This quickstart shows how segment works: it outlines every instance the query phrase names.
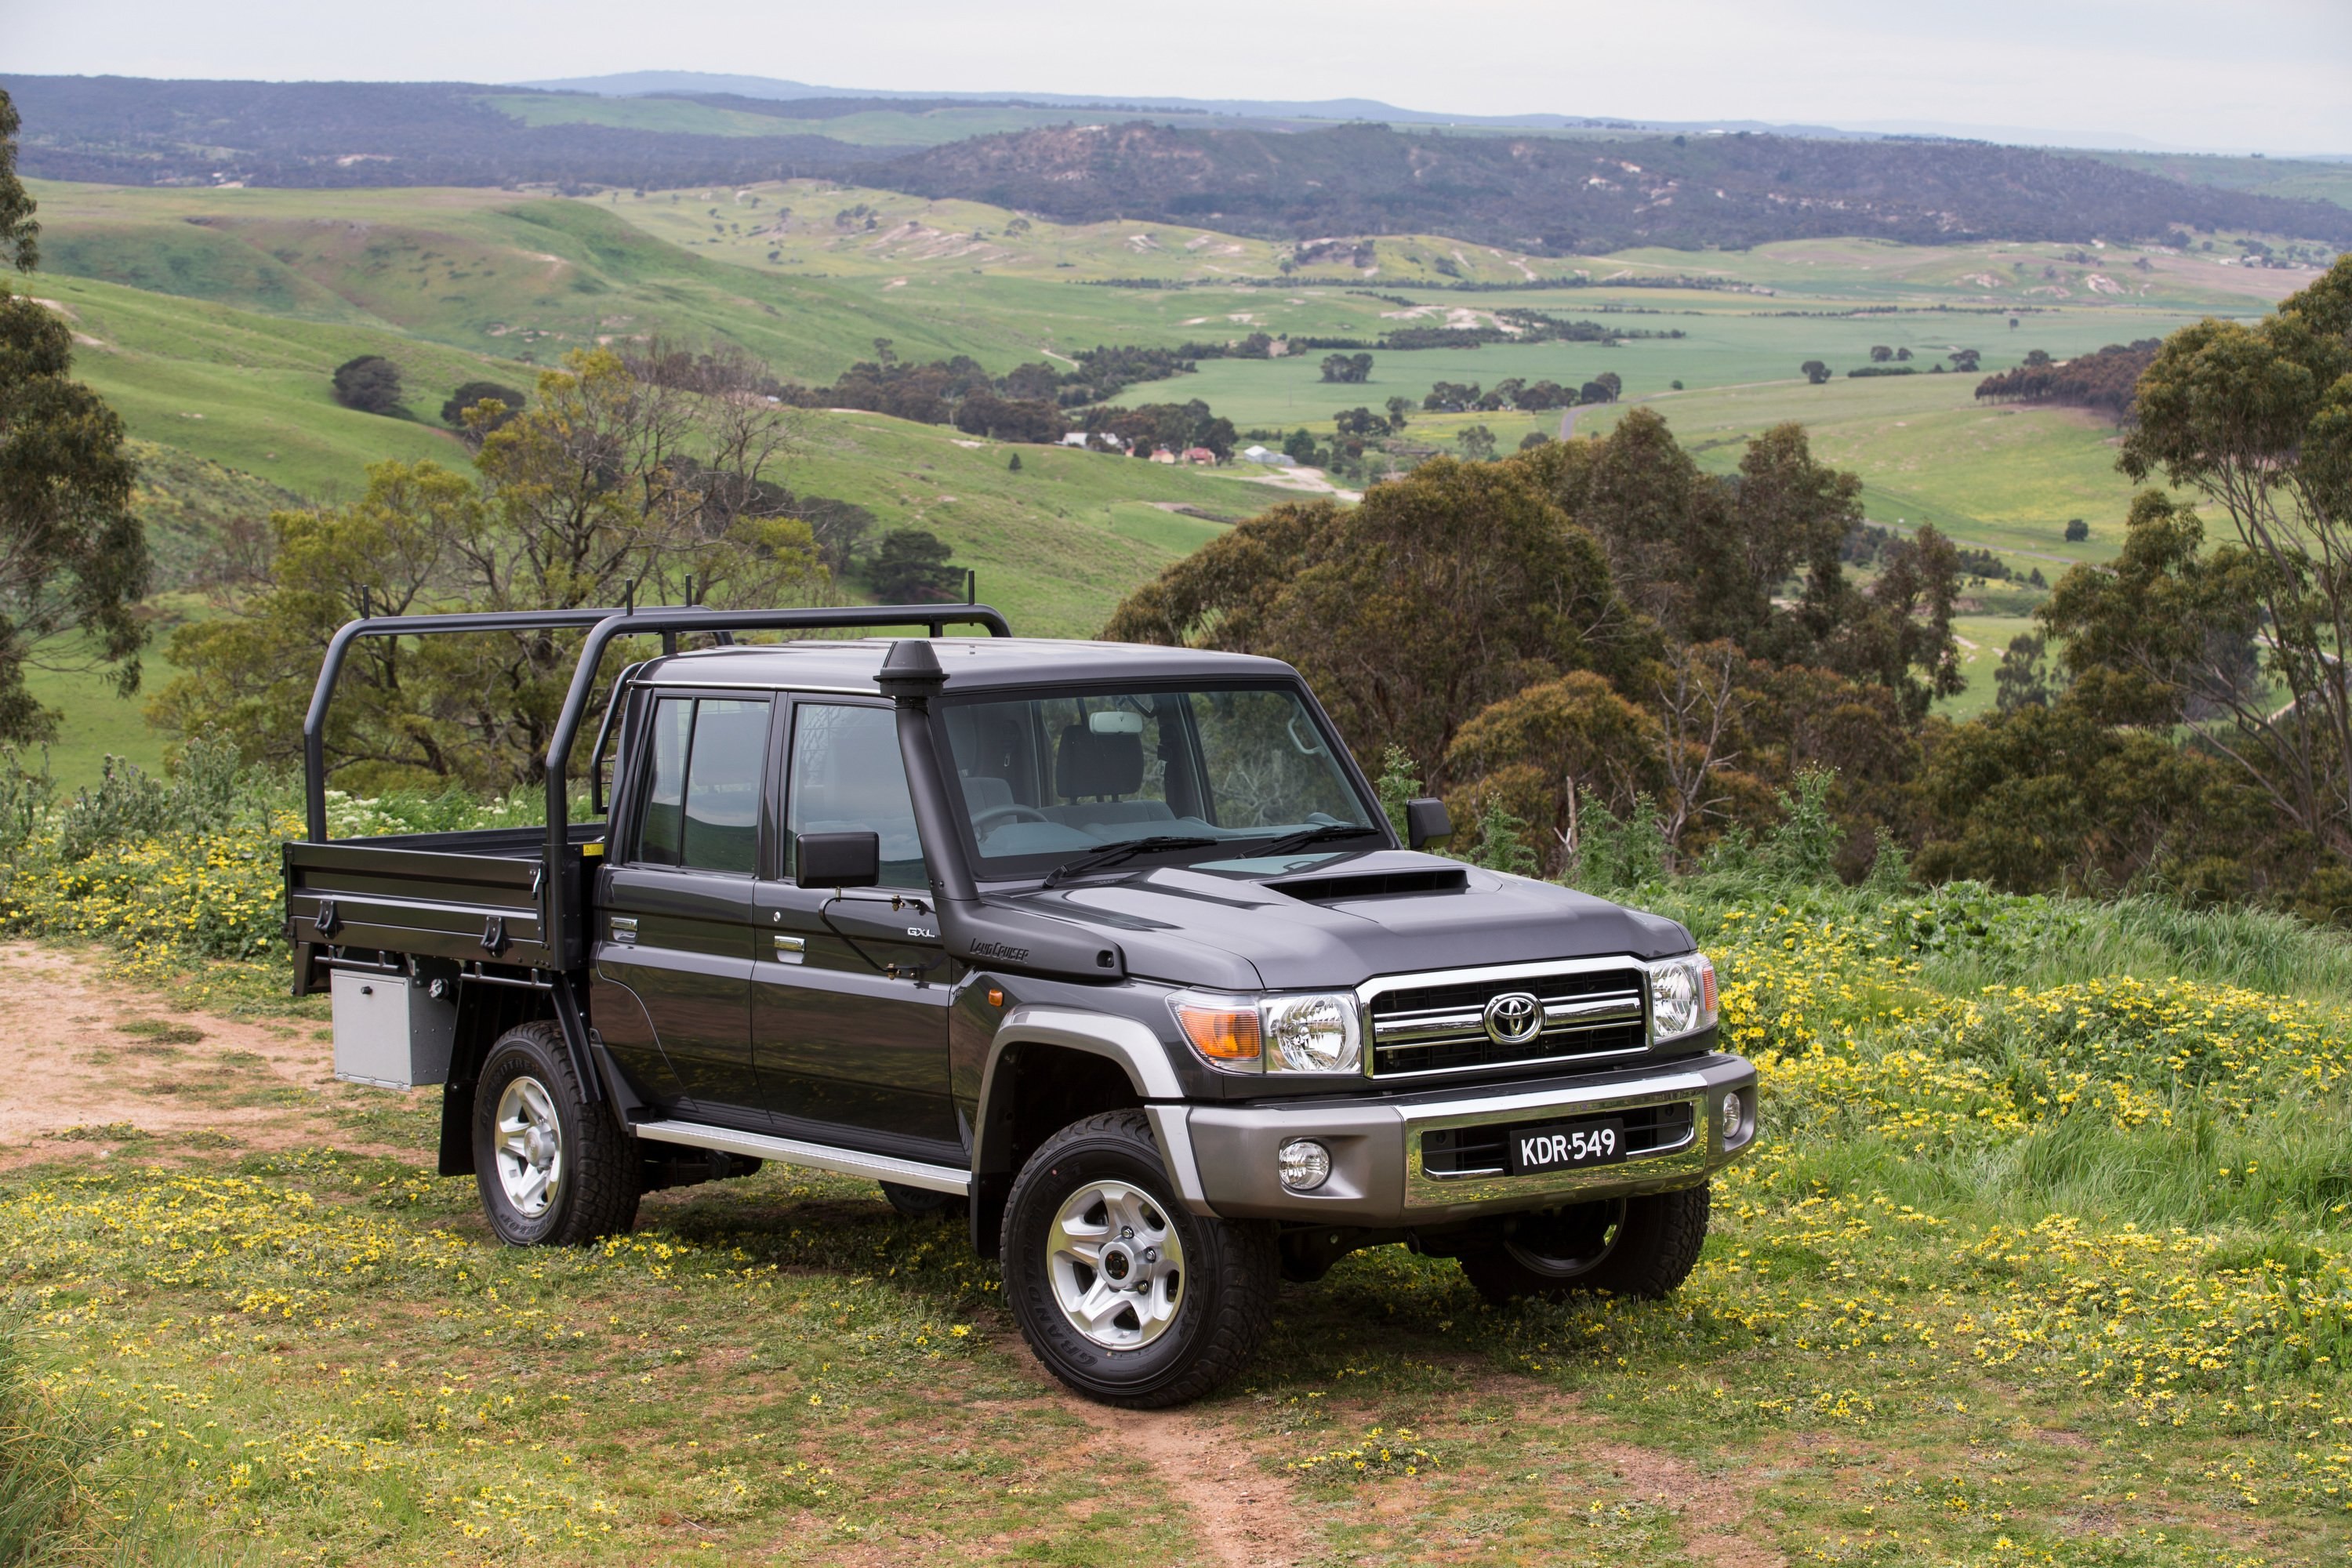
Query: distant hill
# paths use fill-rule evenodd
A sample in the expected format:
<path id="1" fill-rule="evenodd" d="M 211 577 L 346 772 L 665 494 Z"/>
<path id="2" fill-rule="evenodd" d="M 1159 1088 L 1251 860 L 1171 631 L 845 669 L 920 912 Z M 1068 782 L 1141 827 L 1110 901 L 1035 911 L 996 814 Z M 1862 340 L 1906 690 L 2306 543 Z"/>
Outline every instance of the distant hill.
<path id="1" fill-rule="evenodd" d="M 1217 103 L 1188 100 L 1135 110 L 1084 100 L 810 96 L 711 89 L 803 87 L 753 79 L 645 73 L 701 89 L 629 97 L 453 83 L 277 83 L 0 76 L 23 116 L 20 167 L 40 178 L 144 185 L 671 187 L 825 175 L 930 197 L 964 197 L 1078 223 L 1118 219 L 1201 223 L 1265 238 L 1425 232 L 1549 255 L 1601 253 L 1637 246 L 1743 247 L 1789 238 L 1859 234 L 1899 241 L 2157 239 L 2178 228 L 2255 232 L 2352 247 L 2352 210 L 2310 197 L 2334 188 L 2308 174 L 2287 195 L 2180 179 L 2120 162 L 1974 142 L 1702 132 L 1669 135 L 1577 128 L 1564 116 L 1549 131 L 1402 129 L 1371 121 L 1314 128 L 1205 116 Z M 1223 107 L 1334 111 L 1356 100 Z"/>
<path id="2" fill-rule="evenodd" d="M 633 186 L 757 180 L 828 173 L 871 155 L 868 150 L 805 133 L 765 137 L 691 134 L 587 123 L 528 123 L 485 100 L 491 89 L 453 83 L 292 83 L 13 76 L 0 77 L 24 120 L 19 168 L 42 178 L 139 184 L 247 184 L 301 187 L 591 184 Z"/>
<path id="3" fill-rule="evenodd" d="M 515 84 L 528 89 L 616 96 L 696 96 L 712 94 L 793 102 L 821 99 L 975 103 L 1012 103 L 1117 111 L 1230 117 L 1261 121 L 1304 121 L 1547 127 L 1649 128 L 1647 122 L 1549 113 L 1469 116 L 1403 109 L 1374 100 L 1355 98 L 1312 100 L 1211 100 L 1159 96 L 1084 95 L 1029 92 L 928 92 L 822 87 L 782 79 L 682 71 L 647 70 L 594 77 L 549 79 Z M 1821 135 L 1843 134 L 1822 127 Z"/>
<path id="4" fill-rule="evenodd" d="M 1115 218 L 1211 224 L 1234 232 L 1290 237 L 1429 231 L 1536 252 L 1596 254 L 1639 246 L 1742 247 L 1788 238 L 1859 234 L 1915 244 L 1982 238 L 2154 240 L 2175 228 L 2253 230 L 2352 246 L 2352 212 L 2329 203 L 2191 185 L 2086 157 L 1964 142 L 1832 142 L 1748 133 L 1612 140 L 1412 134 L 1365 124 L 1296 134 L 1175 129 L 1140 121 L 1111 127 L 1063 127 L 976 138 L 926 149 L 859 171 L 864 182 L 935 198 L 956 197 L 1021 208 L 1073 223 Z"/>

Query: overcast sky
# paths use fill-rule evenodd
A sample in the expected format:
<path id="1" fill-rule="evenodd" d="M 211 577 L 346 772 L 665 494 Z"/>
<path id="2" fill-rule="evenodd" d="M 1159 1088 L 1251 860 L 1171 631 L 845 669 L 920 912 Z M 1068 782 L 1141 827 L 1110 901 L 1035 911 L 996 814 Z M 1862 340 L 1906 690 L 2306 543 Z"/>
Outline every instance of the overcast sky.
<path id="1" fill-rule="evenodd" d="M 2352 153 L 2352 0 L 1980 0 L 1933 5 L 1886 0 L 1678 0 L 1664 5 L 1575 5 L 1558 0 L 1210 0 L 1145 9 L 1040 0 L 413 0 L 362 6 L 308 0 L 0 0 L 0 72 L 229 78 L 504 81 L 663 68 L 764 75 L 848 88 L 1271 99 L 1373 98 L 1408 108 L 1475 114 L 1538 111 L 1681 120 L 1735 119 L 1857 125 L 1899 121 L 2031 128 L 2192 148 Z"/>

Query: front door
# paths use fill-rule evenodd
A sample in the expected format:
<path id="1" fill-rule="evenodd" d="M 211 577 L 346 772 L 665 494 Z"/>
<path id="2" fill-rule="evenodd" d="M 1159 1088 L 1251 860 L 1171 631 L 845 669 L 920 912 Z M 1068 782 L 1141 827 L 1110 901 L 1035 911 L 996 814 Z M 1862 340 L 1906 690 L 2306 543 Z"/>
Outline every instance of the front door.
<path id="1" fill-rule="evenodd" d="M 768 1117 L 751 1048 L 753 889 L 758 863 L 772 703 L 762 696 L 656 693 L 646 707 L 650 751 L 625 833 L 632 841 L 605 876 L 596 951 L 598 981 L 632 994 L 597 999 L 596 1016 L 608 1042 L 619 1047 L 631 1034 L 647 1033 L 668 1068 L 677 1098 L 666 1110 L 687 1119 L 765 1131 Z"/>
<path id="2" fill-rule="evenodd" d="M 874 703 L 800 700 L 793 705 L 780 878 L 755 886 L 752 1031 L 757 1068 L 781 1134 L 940 1163 L 963 1163 L 965 1154 L 949 1093 L 948 1021 L 953 978 L 929 905 L 925 867 L 889 706 Z M 793 854 L 801 832 L 874 831 L 881 838 L 882 886 L 843 892 L 796 885 Z"/>

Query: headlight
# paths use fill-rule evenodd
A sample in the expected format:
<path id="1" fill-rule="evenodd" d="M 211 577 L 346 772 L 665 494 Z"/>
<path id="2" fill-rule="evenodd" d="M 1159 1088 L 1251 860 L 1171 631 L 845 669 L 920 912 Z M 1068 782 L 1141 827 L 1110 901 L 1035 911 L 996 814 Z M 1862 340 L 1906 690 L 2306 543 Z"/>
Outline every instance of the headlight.
<path id="1" fill-rule="evenodd" d="M 1360 1061 L 1356 998 L 1347 994 L 1277 997 L 1260 1004 L 1270 1071 L 1337 1072 L 1356 1070 Z"/>
<path id="2" fill-rule="evenodd" d="M 1263 998 L 1187 994 L 1171 998 L 1171 1010 L 1190 1043 L 1213 1067 L 1244 1071 L 1336 1073 L 1358 1071 L 1362 1058 L 1356 997 L 1348 993 L 1281 995 Z"/>
<path id="3" fill-rule="evenodd" d="M 1654 963 L 1649 967 L 1654 1038 L 1663 1042 L 1715 1026 L 1718 1018 L 1717 978 L 1710 961 L 1703 954 L 1696 954 Z"/>

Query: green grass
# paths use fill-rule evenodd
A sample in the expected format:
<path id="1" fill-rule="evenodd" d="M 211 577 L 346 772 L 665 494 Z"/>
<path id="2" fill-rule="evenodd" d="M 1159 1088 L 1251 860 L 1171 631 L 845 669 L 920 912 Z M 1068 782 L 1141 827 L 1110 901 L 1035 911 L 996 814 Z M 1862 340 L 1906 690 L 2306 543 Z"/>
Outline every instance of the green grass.
<path id="1" fill-rule="evenodd" d="M 1700 389 L 1648 399 L 1706 467 L 1726 472 L 1736 467 L 1747 439 L 1786 419 L 1804 423 L 1816 456 L 1863 476 L 1866 513 L 1872 520 L 1911 526 L 1930 522 L 1962 542 L 2001 551 L 2020 574 L 2036 564 L 2051 578 L 2069 562 L 2110 560 L 2118 548 L 2132 486 L 2115 468 L 2118 433 L 2113 423 L 2084 411 L 1975 402 L 1975 378 L 1948 374 L 1834 382 L 1817 388 L 1796 383 L 1746 388 Z M 1579 412 L 1578 434 L 1605 432 L 1624 416 L 1624 405 Z M 2063 538 L 2066 522 L 2076 516 L 2089 522 L 2091 539 L 2072 545 Z"/>
<path id="2" fill-rule="evenodd" d="M 1483 1306 L 1451 1261 L 1382 1247 L 1281 1292 L 1272 1339 L 1243 1377 L 1192 1412 L 1091 1414 L 1048 1385 L 1019 1346 L 994 1270 L 966 1252 L 960 1226 L 901 1220 L 859 1184 L 772 1167 L 751 1179 L 650 1196 L 633 1236 L 577 1252 L 502 1249 L 478 1218 L 471 1182 L 428 1173 L 437 1101 L 281 1080 L 266 1100 L 299 1135 L 285 1152 L 212 1133 L 142 1132 L 134 1116 L 45 1143 L 45 1164 L 0 1175 L 0 1270 L 39 1385 L 77 1390 L 106 1446 L 77 1459 L 80 1483 L 109 1506 L 142 1495 L 174 1539 L 264 1560 L 1100 1563 L 1271 1556 L 1299 1562 L 2058 1563 L 2142 1568 L 2337 1563 L 2347 1547 L 2352 1277 L 2352 1122 L 2344 1110 L 2352 944 L 2284 917 L 1990 896 L 1962 886 L 1919 899 L 1712 880 L 1644 889 L 1636 898 L 1688 923 L 1722 968 L 1727 1029 L 1765 1067 L 1765 1147 L 1717 1183 L 1710 1238 L 1693 1278 L 1669 1300 Z M 275 1031 L 316 1030 L 320 1009 L 278 1003 Z M 188 1060 L 253 1024 L 205 1020 Z M 1239 1492 L 1253 1537 L 1219 1522 Z"/>
<path id="3" fill-rule="evenodd" d="M 980 596 L 1003 609 L 1024 635 L 1091 637 L 1128 591 L 1222 531 L 1218 522 L 1171 511 L 1169 506 L 1191 507 L 1215 518 L 1244 518 L 1284 498 L 1284 492 L 1247 481 L 1244 470 L 1186 469 L 1074 449 L 979 444 L 950 430 L 861 414 L 819 416 L 811 425 L 812 442 L 792 468 L 793 484 L 814 494 L 847 497 L 876 510 L 883 527 L 928 528 L 953 547 L 955 563 L 978 571 Z M 1016 473 L 1006 465 L 1016 451 L 1024 466 Z"/>
<path id="4" fill-rule="evenodd" d="M 382 326 L 271 317 L 223 305 L 72 277 L 41 275 L 35 292 L 64 308 L 80 338 L 72 373 L 107 398 L 133 436 L 249 475 L 277 489 L 320 499 L 354 494 L 364 485 L 363 465 L 385 458 L 465 462 L 464 447 L 436 421 L 440 404 L 464 379 L 528 379 L 528 370 L 415 339 Z M 334 403 L 331 378 L 337 364 L 363 353 L 383 353 L 402 365 L 409 414 L 405 419 L 359 413 Z"/>
<path id="5" fill-rule="evenodd" d="M 2092 152 L 2081 155 L 2185 182 L 2262 195 L 2331 202 L 2352 207 L 2352 164 L 2344 162 L 2208 154 Z"/>

